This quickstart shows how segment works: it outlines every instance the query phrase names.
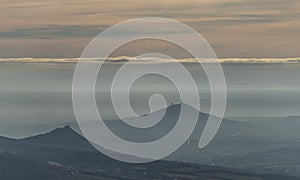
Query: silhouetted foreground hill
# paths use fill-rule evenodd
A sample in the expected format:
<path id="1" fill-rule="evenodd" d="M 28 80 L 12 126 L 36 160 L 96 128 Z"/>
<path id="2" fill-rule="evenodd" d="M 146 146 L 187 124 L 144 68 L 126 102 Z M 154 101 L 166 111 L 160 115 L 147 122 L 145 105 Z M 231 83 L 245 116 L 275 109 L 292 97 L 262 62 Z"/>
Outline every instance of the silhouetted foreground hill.
<path id="1" fill-rule="evenodd" d="M 0 138 L 0 179 L 7 180 L 41 180 L 45 179 L 54 180 L 87 180 L 110 179 L 243 179 L 298 179 L 293 177 L 262 174 L 249 174 L 235 171 L 225 168 L 193 164 L 165 161 L 159 161 L 143 164 L 132 164 L 120 162 L 107 157 L 94 149 L 85 139 L 74 131 L 69 127 L 56 129 L 51 132 L 33 137 L 20 140 L 5 138 Z"/>

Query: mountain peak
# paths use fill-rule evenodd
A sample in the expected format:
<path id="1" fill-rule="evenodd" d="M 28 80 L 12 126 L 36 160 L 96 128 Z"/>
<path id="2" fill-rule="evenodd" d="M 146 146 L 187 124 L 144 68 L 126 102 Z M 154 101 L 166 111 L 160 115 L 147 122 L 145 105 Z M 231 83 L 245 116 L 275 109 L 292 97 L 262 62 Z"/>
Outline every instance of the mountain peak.
<path id="1" fill-rule="evenodd" d="M 54 133 L 56 131 L 68 131 L 73 133 L 77 133 L 68 125 L 65 125 L 67 126 L 57 128 L 45 134 Z"/>
<path id="2" fill-rule="evenodd" d="M 69 125 L 65 125 L 67 126 L 59 127 L 57 128 L 45 133 L 30 137 L 26 138 L 23 139 L 23 140 L 36 138 L 46 136 L 63 136 L 65 135 L 70 136 L 72 133 L 72 135 L 76 134 L 78 135 Z"/>
<path id="3" fill-rule="evenodd" d="M 28 142 L 32 143 L 36 143 L 48 145 L 59 146 L 64 146 L 64 147 L 80 149 L 85 150 L 90 150 L 93 148 L 92 147 L 88 141 L 82 136 L 73 130 L 70 126 L 66 125 L 66 126 L 58 128 L 55 129 L 47 133 L 41 134 L 36 136 L 30 137 L 24 139 L 22 140 Z"/>

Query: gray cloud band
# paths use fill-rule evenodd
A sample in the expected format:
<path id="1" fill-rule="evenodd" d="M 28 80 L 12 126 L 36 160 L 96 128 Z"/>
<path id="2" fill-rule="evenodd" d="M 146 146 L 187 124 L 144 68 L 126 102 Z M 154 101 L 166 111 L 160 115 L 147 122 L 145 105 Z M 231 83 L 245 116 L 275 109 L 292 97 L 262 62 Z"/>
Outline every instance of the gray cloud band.
<path id="1" fill-rule="evenodd" d="M 120 119 L 129 125 L 138 128 L 146 128 L 151 127 L 158 123 L 162 116 L 136 117 L 130 122 L 127 117 L 136 116 L 131 108 L 129 100 L 129 94 L 130 88 L 134 81 L 140 77 L 147 74 L 157 74 L 166 77 L 177 87 L 182 103 L 188 106 L 182 106 L 178 120 L 175 126 L 168 134 L 153 142 L 141 143 L 130 142 L 119 137 L 109 130 L 98 111 L 95 98 L 95 85 L 98 73 L 104 62 L 92 63 L 84 60 L 87 58 L 102 57 L 107 58 L 118 48 L 127 43 L 132 41 L 150 38 L 170 42 L 184 49 L 196 58 L 206 73 L 211 89 L 211 112 L 199 142 L 199 148 L 203 148 L 213 139 L 219 128 L 225 111 L 226 101 L 226 85 L 223 70 L 213 50 L 201 35 L 189 27 L 177 21 L 163 18 L 140 18 L 123 22 L 113 26 L 105 30 L 92 40 L 82 53 L 81 58 L 77 64 L 73 79 L 73 106 L 77 122 L 83 134 L 98 150 L 111 157 L 121 161 L 139 163 L 147 162 L 164 158 L 172 153 L 185 143 L 192 133 L 197 123 L 199 113 L 195 111 L 189 111 L 189 106 L 200 111 L 200 102 L 198 90 L 192 77 L 182 64 L 174 60 L 171 64 L 172 68 L 176 68 L 176 73 L 168 72 L 163 67 L 148 65 L 142 65 L 134 72 L 129 69 L 130 63 L 125 63 L 119 70 L 114 78 L 111 90 L 111 97 L 114 108 Z M 152 111 L 166 107 L 166 102 L 162 96 L 156 94 L 150 98 L 149 103 Z M 121 96 L 116 93 L 116 89 L 125 88 L 126 95 Z M 212 63 L 201 63 L 198 58 L 203 58 L 212 59 Z M 177 32 L 184 32 L 185 37 L 179 37 Z M 160 55 L 154 55 L 160 58 L 171 59 L 166 56 Z M 188 94 L 184 89 L 185 86 L 190 88 Z M 90 122 L 98 120 L 96 124 Z M 180 74 L 181 80 L 177 79 Z"/>

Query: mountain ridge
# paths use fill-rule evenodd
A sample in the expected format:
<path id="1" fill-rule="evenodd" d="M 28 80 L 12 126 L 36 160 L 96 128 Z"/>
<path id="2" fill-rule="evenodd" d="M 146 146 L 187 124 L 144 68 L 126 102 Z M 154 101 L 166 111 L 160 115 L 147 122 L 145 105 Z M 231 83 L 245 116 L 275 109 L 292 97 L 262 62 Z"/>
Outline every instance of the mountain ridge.
<path id="1" fill-rule="evenodd" d="M 132 164 L 117 161 L 108 157 L 97 151 L 84 151 L 80 149 L 67 148 L 61 144 L 54 144 L 55 141 L 50 141 L 50 145 L 45 143 L 49 143 L 49 137 L 61 137 L 57 135 L 66 135 L 66 137 L 75 137 L 84 138 L 68 126 L 57 128 L 47 133 L 20 140 L 8 140 L 6 143 L 0 140 L 0 146 L 4 148 L 3 152 L 13 153 L 12 154 L 0 153 L 0 160 L 2 155 L 5 160 L 2 162 L 9 161 L 12 165 L 18 163 L 20 168 L 27 165 L 28 173 L 21 171 L 19 174 L 23 177 L 33 177 L 31 180 L 37 180 L 42 179 L 39 177 L 50 177 L 55 180 L 68 179 L 66 180 L 78 178 L 87 180 L 108 178 L 119 179 L 137 179 L 141 178 L 146 179 L 150 179 L 154 178 L 159 179 L 172 179 L 176 178 L 187 179 L 212 179 L 223 179 L 227 177 L 238 180 L 242 178 L 249 179 L 279 179 L 283 178 L 292 180 L 299 179 L 295 177 L 266 174 L 258 174 L 244 173 L 240 170 L 237 171 L 233 169 L 220 167 L 188 163 L 184 163 L 171 161 L 166 161 L 162 160 L 144 164 Z M 11 180 L 18 180 L 22 178 L 9 178 L 11 177 L 15 177 L 12 173 L 4 178 Z M 31 176 L 31 174 L 37 172 L 34 176 Z M 10 147 L 5 150 L 5 146 Z M 8 172 L 13 172 L 9 168 Z M 41 140 L 46 137 L 45 141 Z M 132 172 L 129 174 L 126 172 Z M 73 135 L 68 135 L 70 133 Z M 10 166 L 10 168 L 15 166 Z"/>
<path id="2" fill-rule="evenodd" d="M 84 137 L 79 134 L 68 125 L 66 125 L 66 126 L 58 128 L 55 129 L 45 133 L 25 138 L 21 139 L 22 141 L 47 145 L 58 145 L 62 147 L 69 148 L 75 148 L 81 150 L 94 150 L 94 149 L 90 143 Z"/>

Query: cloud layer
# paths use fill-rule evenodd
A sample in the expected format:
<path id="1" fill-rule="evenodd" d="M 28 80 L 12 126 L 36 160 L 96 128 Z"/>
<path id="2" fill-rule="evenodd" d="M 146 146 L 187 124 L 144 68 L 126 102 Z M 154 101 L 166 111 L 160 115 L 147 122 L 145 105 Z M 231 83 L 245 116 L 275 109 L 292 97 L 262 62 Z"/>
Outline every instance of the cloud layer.
<path id="1" fill-rule="evenodd" d="M 90 62 L 93 63 L 106 61 L 108 63 L 123 63 L 127 62 L 132 63 L 146 63 L 150 64 L 157 63 L 170 63 L 176 61 L 176 62 L 185 63 L 194 63 L 198 61 L 194 58 L 174 59 L 167 59 L 152 57 L 135 57 L 121 56 L 119 57 L 109 57 L 109 58 L 105 60 L 104 58 L 87 58 L 83 59 L 77 58 L 2 58 L 0 59 L 0 63 L 76 63 L 81 60 L 82 61 Z M 197 59 L 201 62 L 205 62 L 209 63 L 211 62 L 230 63 L 245 64 L 243 63 L 256 64 L 281 63 L 300 63 L 300 57 L 298 58 L 234 58 L 212 59 Z"/>
<path id="2" fill-rule="evenodd" d="M 300 10 L 300 0 L 213 0 L 187 0 L 183 1 L 171 0 L 158 0 L 154 1 L 142 0 L 71 0 L 73 1 L 61 0 L 44 1 L 32 0 L 23 1 L 17 0 L 2 0 L 0 10 L 0 57 L 77 57 L 92 38 L 106 28 L 120 22 L 134 18 L 147 17 L 159 17 L 175 19 L 190 26 L 202 34 L 211 45 L 217 53 L 218 57 L 300 57 Z M 184 34 L 178 34 L 178 37 L 184 37 Z"/>

